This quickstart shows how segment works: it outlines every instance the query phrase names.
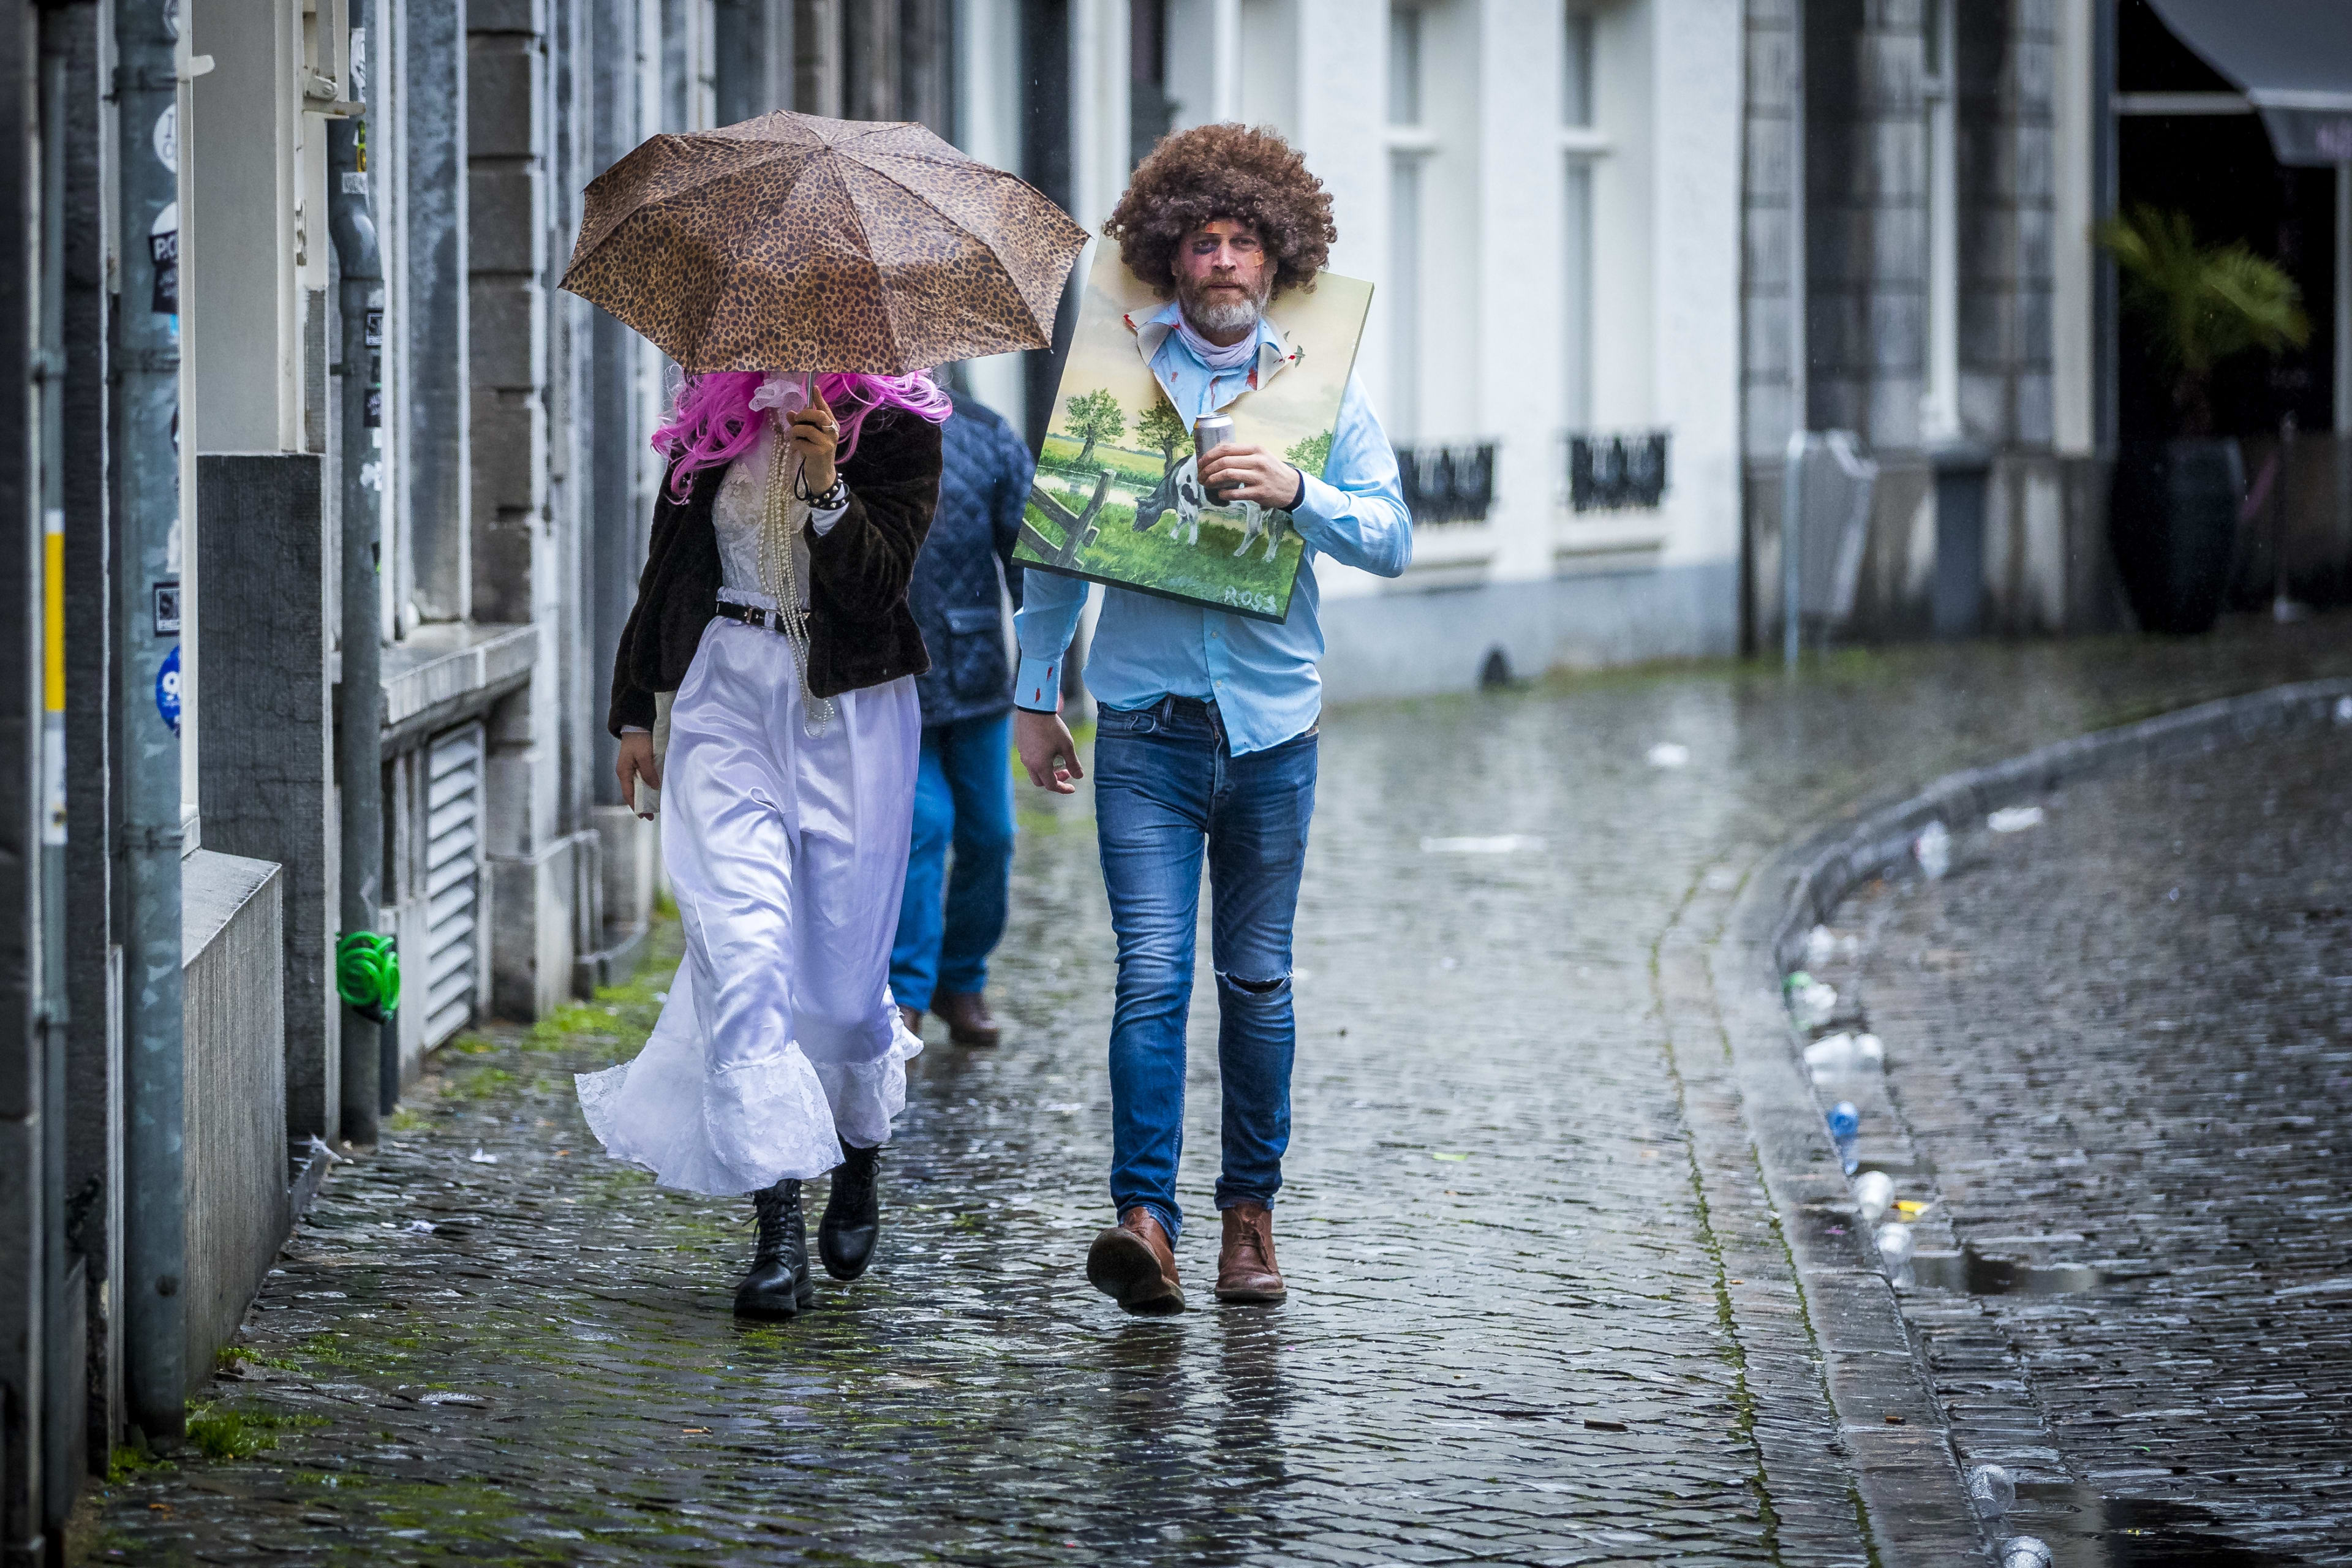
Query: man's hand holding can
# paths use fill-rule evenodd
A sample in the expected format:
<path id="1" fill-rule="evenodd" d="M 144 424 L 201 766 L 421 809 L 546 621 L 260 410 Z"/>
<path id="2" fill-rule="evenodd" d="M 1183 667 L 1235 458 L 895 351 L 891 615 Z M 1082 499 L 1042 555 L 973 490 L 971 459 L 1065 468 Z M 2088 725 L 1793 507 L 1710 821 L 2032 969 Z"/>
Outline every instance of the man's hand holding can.
<path id="1" fill-rule="evenodd" d="M 1210 504 L 1223 507 L 1245 501 L 1276 510 L 1294 510 L 1304 498 L 1304 478 L 1298 469 L 1258 447 L 1236 445 L 1232 440 L 1234 423 L 1228 416 L 1210 415 L 1194 421 L 1195 451 L 1200 455 L 1197 471 Z"/>

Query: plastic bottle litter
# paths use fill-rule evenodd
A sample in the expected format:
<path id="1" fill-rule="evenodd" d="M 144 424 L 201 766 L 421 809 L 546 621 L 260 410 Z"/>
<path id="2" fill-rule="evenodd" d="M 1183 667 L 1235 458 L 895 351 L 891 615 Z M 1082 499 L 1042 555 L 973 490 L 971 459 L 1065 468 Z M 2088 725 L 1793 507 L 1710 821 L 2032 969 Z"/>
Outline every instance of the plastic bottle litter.
<path id="1" fill-rule="evenodd" d="M 1816 1068 L 1841 1069 L 1852 1067 L 1859 1057 L 1854 1037 L 1850 1032 L 1841 1031 L 1814 1041 L 1804 1047 L 1803 1058 L 1808 1066 Z"/>
<path id="2" fill-rule="evenodd" d="M 1898 1222 L 1888 1222 L 1876 1228 L 1875 1238 L 1880 1256 L 1889 1269 L 1900 1268 L 1911 1261 L 1916 1242 L 1910 1226 Z"/>
<path id="3" fill-rule="evenodd" d="M 1863 1173 L 1855 1179 L 1853 1189 L 1859 1218 L 1863 1226 L 1875 1227 L 1893 1203 L 1893 1182 L 1885 1173 L 1874 1171 Z"/>
<path id="4" fill-rule="evenodd" d="M 1827 1020 L 1835 1009 L 1838 994 L 1834 987 L 1814 979 L 1808 971 L 1800 970 L 1791 973 L 1784 982 L 1784 990 L 1792 1017 L 1801 1028 L 1811 1028 Z"/>
<path id="5" fill-rule="evenodd" d="M 1987 826 L 1995 833 L 2008 834 L 2025 830 L 2039 825 L 2044 820 L 2044 809 L 2038 805 L 1998 809 L 1988 816 Z"/>
<path id="6" fill-rule="evenodd" d="M 1859 1110 L 1849 1101 L 1839 1101 L 1828 1113 L 1827 1123 L 1844 1173 L 1851 1177 L 1859 1166 L 1856 1146 L 1859 1126 Z"/>
<path id="7" fill-rule="evenodd" d="M 1980 1513 L 1989 1516 L 2000 1516 L 2008 1513 L 2015 1502 L 2016 1491 L 2014 1480 L 2003 1467 L 1994 1464 L 1984 1464 L 1972 1468 L 1969 1477 L 1969 1494 Z"/>
<path id="8" fill-rule="evenodd" d="M 1851 958 L 1859 954 L 1861 945 L 1859 937 L 1853 932 L 1840 933 L 1822 924 L 1817 924 L 1808 932 L 1805 942 L 1805 960 L 1811 966 L 1823 967 L 1840 957 Z"/>
<path id="9" fill-rule="evenodd" d="M 2050 1548 L 2037 1537 L 2019 1536 L 2004 1542 L 2000 1550 L 2001 1568 L 2049 1568 L 2053 1559 Z"/>

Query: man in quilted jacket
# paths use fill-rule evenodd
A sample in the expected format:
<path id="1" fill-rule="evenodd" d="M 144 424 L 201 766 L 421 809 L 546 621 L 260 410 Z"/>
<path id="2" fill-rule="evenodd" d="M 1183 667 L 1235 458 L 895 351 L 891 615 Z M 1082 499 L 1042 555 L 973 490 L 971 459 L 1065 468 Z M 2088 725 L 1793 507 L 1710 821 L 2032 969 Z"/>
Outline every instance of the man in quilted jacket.
<path id="1" fill-rule="evenodd" d="M 913 575 L 908 599 L 932 662 L 918 683 L 923 724 L 909 860 L 891 966 L 892 994 L 919 1034 L 925 1012 L 937 1012 L 960 1047 L 994 1047 L 1001 1035 L 984 997 L 987 961 L 1004 927 L 1014 828 L 1009 751 L 1013 700 L 998 574 L 1018 606 L 1023 576 L 1011 559 L 1033 474 L 1033 459 L 1018 436 L 997 413 L 961 392 L 942 433 L 943 469 L 938 507 Z"/>

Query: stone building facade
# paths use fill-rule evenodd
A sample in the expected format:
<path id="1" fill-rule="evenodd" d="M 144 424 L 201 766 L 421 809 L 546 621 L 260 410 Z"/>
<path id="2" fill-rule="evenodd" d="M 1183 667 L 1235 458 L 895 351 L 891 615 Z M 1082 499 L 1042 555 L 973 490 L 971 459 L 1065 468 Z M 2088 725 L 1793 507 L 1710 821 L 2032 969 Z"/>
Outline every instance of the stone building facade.
<path id="1" fill-rule="evenodd" d="M 2100 630 L 2128 625 L 2107 550 L 2099 332 L 2105 276 L 2090 246 L 2093 215 L 2104 208 L 2104 74 L 2113 8 L 2082 0 L 1748 0 L 1746 124 L 1743 384 L 1748 574 L 1741 615 L 1751 648 L 1780 637 L 1782 466 L 1797 406 L 1808 429 L 1850 431 L 1878 467 L 1852 614 L 1834 632 L 1847 640 Z M 1791 330 L 1791 299 L 1802 295 L 1801 331 Z"/>

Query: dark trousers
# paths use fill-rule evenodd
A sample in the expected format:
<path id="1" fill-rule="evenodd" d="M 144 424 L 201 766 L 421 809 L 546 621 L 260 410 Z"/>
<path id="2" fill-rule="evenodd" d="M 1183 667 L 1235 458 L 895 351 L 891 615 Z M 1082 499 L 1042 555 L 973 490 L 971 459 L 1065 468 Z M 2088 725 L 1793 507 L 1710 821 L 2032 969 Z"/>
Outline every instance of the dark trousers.
<path id="1" fill-rule="evenodd" d="M 891 962 L 893 1000 L 920 1010 L 929 1010 L 936 993 L 977 994 L 986 988 L 987 961 L 1004 931 L 1014 834 L 1009 713 L 924 728 L 914 801 L 912 835 L 901 910 Z"/>

